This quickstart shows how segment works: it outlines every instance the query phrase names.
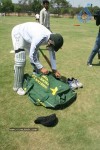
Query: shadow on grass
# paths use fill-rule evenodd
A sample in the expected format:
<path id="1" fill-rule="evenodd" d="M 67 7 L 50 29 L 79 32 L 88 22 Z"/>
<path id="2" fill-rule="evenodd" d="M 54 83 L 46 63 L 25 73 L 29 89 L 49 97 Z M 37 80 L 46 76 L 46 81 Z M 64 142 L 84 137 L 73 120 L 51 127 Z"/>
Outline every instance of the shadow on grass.
<path id="1" fill-rule="evenodd" d="M 98 66 L 96 67 L 100 66 L 100 59 L 98 64 L 92 64 L 92 66 Z"/>
<path id="2" fill-rule="evenodd" d="M 100 66 L 100 62 L 97 64 L 91 64 L 94 66 L 98 66 L 96 67 Z"/>

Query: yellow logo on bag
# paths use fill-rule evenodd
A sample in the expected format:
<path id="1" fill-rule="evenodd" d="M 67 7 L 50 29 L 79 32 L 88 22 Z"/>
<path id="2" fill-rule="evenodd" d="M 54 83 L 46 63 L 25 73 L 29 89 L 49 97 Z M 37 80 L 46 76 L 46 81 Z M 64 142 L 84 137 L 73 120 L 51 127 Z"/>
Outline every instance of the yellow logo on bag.
<path id="1" fill-rule="evenodd" d="M 52 91 L 52 95 L 55 95 L 57 93 L 58 89 L 56 86 L 54 89 L 52 88 L 49 89 Z"/>

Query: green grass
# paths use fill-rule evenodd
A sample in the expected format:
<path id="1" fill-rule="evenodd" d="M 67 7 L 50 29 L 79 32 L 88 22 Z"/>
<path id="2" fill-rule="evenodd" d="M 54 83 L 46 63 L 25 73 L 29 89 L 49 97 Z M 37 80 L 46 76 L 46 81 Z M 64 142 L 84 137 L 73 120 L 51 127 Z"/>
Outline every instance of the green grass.
<path id="1" fill-rule="evenodd" d="M 70 77 L 74 77 L 78 79 L 83 83 L 84 87 L 85 88 L 76 90 L 77 94 L 77 99 L 73 104 L 66 108 L 62 110 L 55 110 L 47 109 L 41 106 L 36 106 L 29 100 L 28 96 L 20 96 L 13 92 L 12 88 L 13 86 L 13 74 L 14 54 L 9 53 L 13 48 L 11 38 L 11 31 L 13 27 L 17 24 L 29 21 L 34 21 L 35 19 L 31 17 L 5 17 L 0 20 L 0 104 L 0 149 L 3 150 L 99 150 L 100 148 L 100 66 L 93 66 L 92 68 L 88 68 L 86 64 L 89 55 L 92 48 L 93 47 L 98 30 L 98 27 L 95 26 L 95 22 L 93 20 L 88 23 L 84 24 L 80 23 L 81 26 L 74 26 L 74 24 L 80 24 L 76 19 L 58 18 L 51 18 L 51 28 L 53 32 L 61 33 L 64 38 L 64 45 L 61 50 L 57 54 L 57 63 L 58 69 L 62 74 L 63 76 Z M 50 114 L 55 112 L 59 120 L 58 124 L 54 128 L 49 128 L 39 125 L 34 124 L 34 120 L 39 116 L 51 115 Z M 12 131 L 8 129 L 12 127 L 38 127 L 39 131 L 22 132 Z M 27 62 L 25 72 L 31 73 L 32 69 L 31 64 L 30 66 L 28 55 L 27 56 Z M 40 57 L 41 61 L 45 66 L 49 68 L 44 59 Z M 93 62 L 94 64 L 98 64 L 99 62 L 96 56 Z"/>

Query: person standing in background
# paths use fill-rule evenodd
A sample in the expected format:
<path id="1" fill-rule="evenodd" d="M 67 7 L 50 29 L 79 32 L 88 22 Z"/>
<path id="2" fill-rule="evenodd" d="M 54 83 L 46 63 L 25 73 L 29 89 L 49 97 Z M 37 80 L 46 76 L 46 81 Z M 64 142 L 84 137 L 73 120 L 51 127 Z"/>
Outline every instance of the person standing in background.
<path id="1" fill-rule="evenodd" d="M 97 36 L 96 39 L 94 46 L 92 50 L 88 59 L 87 64 L 88 66 L 92 67 L 92 63 L 94 58 L 97 53 L 98 55 L 98 59 L 100 59 L 100 10 L 99 10 L 94 14 L 94 18 L 96 21 L 96 25 L 99 26 L 99 31 Z"/>
<path id="2" fill-rule="evenodd" d="M 40 12 L 40 24 L 44 25 L 44 26 L 50 30 L 50 19 L 49 6 L 49 1 L 47 0 L 43 0 L 43 8 Z"/>

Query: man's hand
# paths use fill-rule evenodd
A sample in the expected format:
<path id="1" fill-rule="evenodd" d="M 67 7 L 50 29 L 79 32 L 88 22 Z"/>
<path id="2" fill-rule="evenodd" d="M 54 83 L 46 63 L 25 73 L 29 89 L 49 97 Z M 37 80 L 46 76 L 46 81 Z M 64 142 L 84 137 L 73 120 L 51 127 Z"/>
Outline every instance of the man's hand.
<path id="1" fill-rule="evenodd" d="M 40 72 L 44 74 L 48 74 L 49 72 L 47 69 L 43 68 L 42 69 L 41 67 Z"/>
<path id="2" fill-rule="evenodd" d="M 57 70 L 53 70 L 53 72 L 56 78 L 61 78 L 61 75 Z"/>

